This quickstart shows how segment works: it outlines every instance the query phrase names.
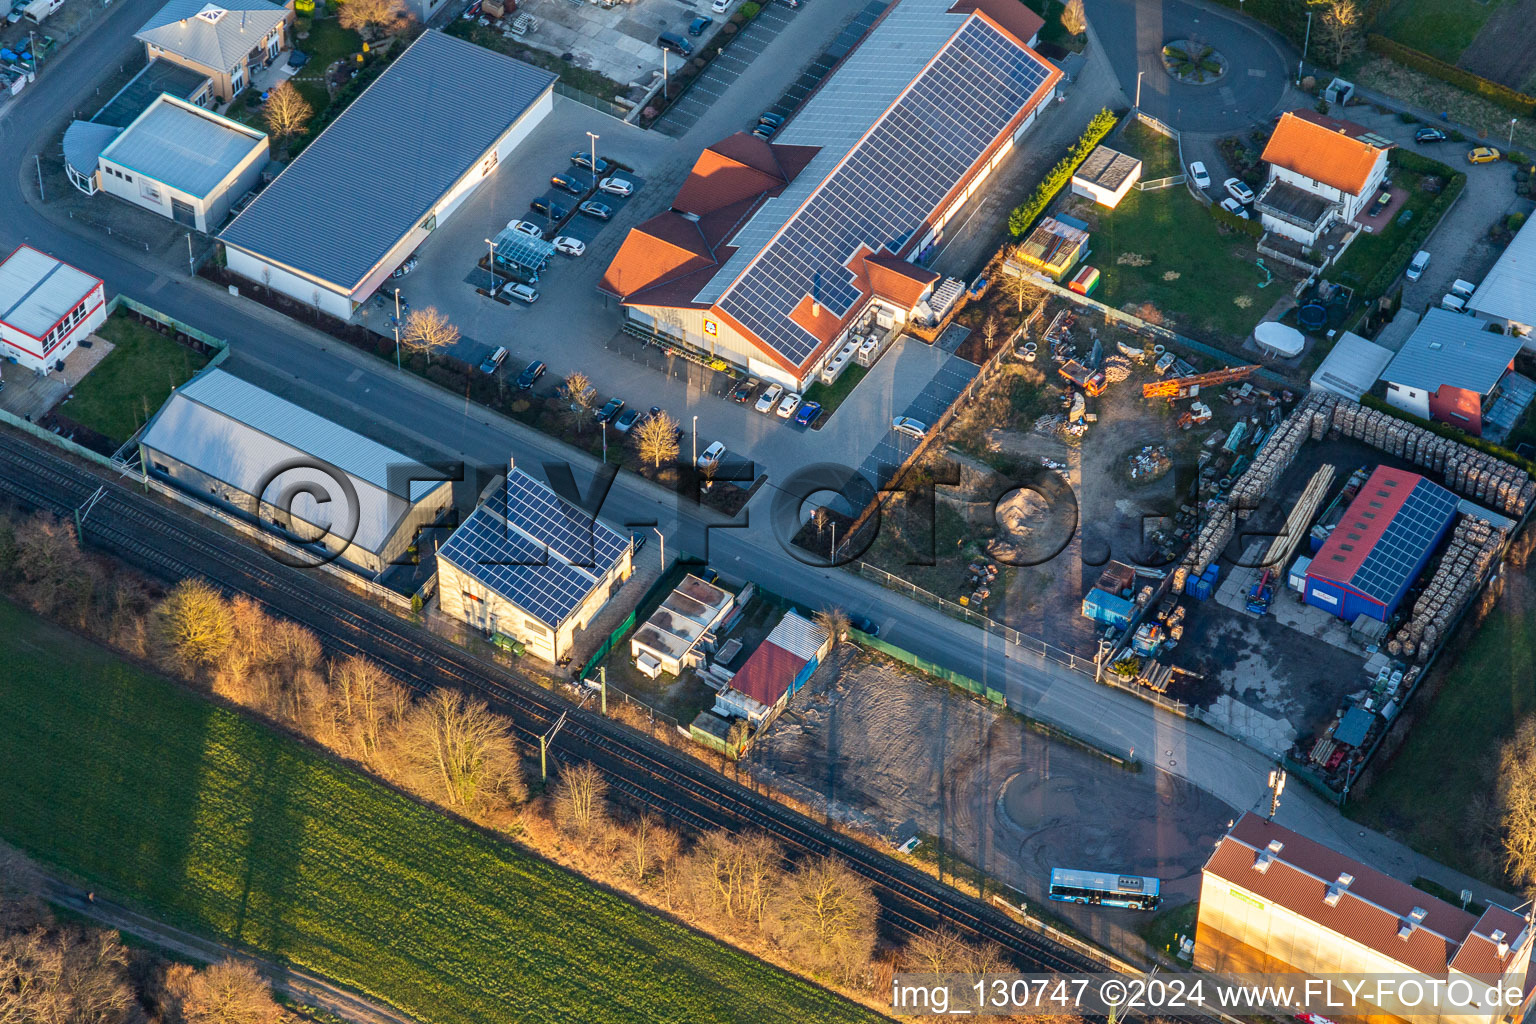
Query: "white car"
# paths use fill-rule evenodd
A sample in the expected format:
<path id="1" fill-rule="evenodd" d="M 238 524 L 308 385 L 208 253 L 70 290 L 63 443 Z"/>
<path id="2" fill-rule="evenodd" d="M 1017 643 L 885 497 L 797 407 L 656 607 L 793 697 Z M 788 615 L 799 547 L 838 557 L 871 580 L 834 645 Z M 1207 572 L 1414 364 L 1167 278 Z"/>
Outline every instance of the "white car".
<path id="1" fill-rule="evenodd" d="M 713 0 L 711 7 L 712 13 L 725 13 L 728 9 L 730 0 Z"/>
<path id="2" fill-rule="evenodd" d="M 552 243 L 557 251 L 573 257 L 581 257 L 585 251 L 585 243 L 579 239 L 564 234 L 555 238 Z"/>
<path id="3" fill-rule="evenodd" d="M 510 230 L 527 236 L 534 239 L 543 239 L 543 230 L 539 227 L 531 222 L 519 220 L 508 221 L 507 228 Z"/>
<path id="4" fill-rule="evenodd" d="M 780 385 L 775 383 L 770 385 L 758 399 L 755 405 L 756 411 L 765 414 L 773 410 L 776 404 L 784 393 L 784 388 Z"/>
<path id="5" fill-rule="evenodd" d="M 1406 278 L 1410 281 L 1416 281 L 1420 279 L 1430 263 L 1431 255 L 1428 250 L 1420 250 L 1413 257 L 1406 271 Z"/>
<path id="6" fill-rule="evenodd" d="M 784 396 L 777 409 L 777 416 L 781 418 L 788 419 L 792 416 L 800 404 L 802 399 L 801 394 L 791 392 Z"/>
<path id="7" fill-rule="evenodd" d="M 911 417 L 899 416 L 893 419 L 892 428 L 898 432 L 919 440 L 925 437 L 928 429 L 927 425 Z"/>
<path id="8" fill-rule="evenodd" d="M 697 468 L 703 470 L 712 469 L 717 465 L 726 451 L 726 446 L 722 443 L 717 441 L 709 445 L 699 456 L 697 462 Z"/>
<path id="9" fill-rule="evenodd" d="M 1250 219 L 1249 211 L 1235 198 L 1228 197 L 1223 199 L 1220 204 L 1221 208 L 1237 217 L 1245 220 Z"/>
<path id="10" fill-rule="evenodd" d="M 1228 194 L 1239 203 L 1246 205 L 1252 203 L 1255 198 L 1254 192 L 1242 181 L 1235 176 L 1224 181 L 1224 187 Z"/>
<path id="11" fill-rule="evenodd" d="M 1196 161 L 1189 164 L 1189 171 L 1196 187 L 1202 190 L 1209 188 L 1211 184 L 1211 180 L 1203 162 Z"/>
<path id="12" fill-rule="evenodd" d="M 603 192 L 619 196 L 626 197 L 633 193 L 634 187 L 630 181 L 616 177 L 608 177 L 601 180 L 598 187 Z"/>
<path id="13" fill-rule="evenodd" d="M 527 284 L 513 282 L 504 288 L 502 294 L 507 297 L 527 305 L 531 305 L 538 300 L 539 296 L 538 290 Z"/>

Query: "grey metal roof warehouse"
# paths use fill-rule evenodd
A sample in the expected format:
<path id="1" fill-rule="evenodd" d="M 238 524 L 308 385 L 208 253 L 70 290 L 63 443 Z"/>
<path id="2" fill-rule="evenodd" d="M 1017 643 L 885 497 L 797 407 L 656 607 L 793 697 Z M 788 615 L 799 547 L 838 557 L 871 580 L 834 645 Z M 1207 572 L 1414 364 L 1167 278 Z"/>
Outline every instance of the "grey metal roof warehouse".
<path id="1" fill-rule="evenodd" d="M 354 289 L 407 233 L 417 226 L 454 183 L 464 176 L 556 81 L 555 74 L 430 29 L 399 56 L 220 235 L 225 243 L 345 289 Z"/>
<path id="2" fill-rule="evenodd" d="M 1470 316 L 1436 308 L 1427 311 L 1418 327 L 1407 340 L 1381 376 L 1390 383 L 1431 392 L 1446 385 L 1485 395 L 1497 384 L 1524 343 L 1520 338 L 1487 330 L 1485 322 Z"/>
<path id="3" fill-rule="evenodd" d="M 239 59 L 261 44 L 267 35 L 287 18 L 287 9 L 266 0 L 170 0 L 136 34 L 135 38 L 192 60 L 201 65 L 224 71 L 234 68 Z"/>
<path id="4" fill-rule="evenodd" d="M 1395 354 L 1391 350 L 1346 330 L 1340 337 L 1310 380 L 1311 386 L 1357 401 L 1374 385 Z"/>
<path id="5" fill-rule="evenodd" d="M 101 152 L 103 158 L 190 195 L 203 198 L 220 185 L 266 138 L 265 134 L 183 101 L 161 96 Z"/>
<path id="6" fill-rule="evenodd" d="M 1504 318 L 1523 325 L 1536 324 L 1536 230 L 1529 219 L 1498 259 L 1467 303 L 1470 309 L 1487 316 Z"/>

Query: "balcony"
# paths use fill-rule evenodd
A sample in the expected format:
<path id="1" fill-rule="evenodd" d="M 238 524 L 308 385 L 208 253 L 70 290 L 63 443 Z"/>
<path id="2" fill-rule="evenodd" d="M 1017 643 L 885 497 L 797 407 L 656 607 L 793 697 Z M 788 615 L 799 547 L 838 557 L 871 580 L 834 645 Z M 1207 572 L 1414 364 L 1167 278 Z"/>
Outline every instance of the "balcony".
<path id="1" fill-rule="evenodd" d="M 1322 231 L 1329 220 L 1336 216 L 1340 208 L 1339 204 L 1280 180 L 1271 180 L 1255 200 L 1254 209 L 1260 213 L 1301 229 L 1314 237 Z"/>

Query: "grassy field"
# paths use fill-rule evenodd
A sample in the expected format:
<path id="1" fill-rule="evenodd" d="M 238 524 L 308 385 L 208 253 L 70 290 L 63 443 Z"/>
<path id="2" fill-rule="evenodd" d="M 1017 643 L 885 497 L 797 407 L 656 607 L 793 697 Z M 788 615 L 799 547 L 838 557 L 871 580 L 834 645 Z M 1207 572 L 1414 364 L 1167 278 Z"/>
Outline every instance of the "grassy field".
<path id="1" fill-rule="evenodd" d="M 845 367 L 842 373 L 832 385 L 827 385 L 818 380 L 809 386 L 803 396 L 804 402 L 818 402 L 823 406 L 822 419 L 828 418 L 851 393 L 855 387 L 869 372 L 867 368 L 854 363 Z"/>
<path id="2" fill-rule="evenodd" d="M 0 601 L 0 721 L 0 762 L 5 774 L 0 836 L 190 929 L 223 938 L 348 983 L 429 1022 L 581 1021 L 586 1022 L 862 1022 L 884 1019 L 595 887 L 562 869 L 452 821 L 290 740 L 156 677 Z"/>
<path id="3" fill-rule="evenodd" d="M 1387 260 L 1392 257 L 1411 232 L 1422 224 L 1427 212 L 1436 203 L 1437 195 L 1422 190 L 1419 185 L 1424 176 L 1395 166 L 1391 171 L 1392 190 L 1407 189 L 1408 197 L 1385 231 L 1371 234 L 1360 233 L 1337 262 L 1329 276 L 1332 280 L 1359 288 L 1368 283 Z M 1403 210 L 1411 211 L 1413 216 L 1407 225 L 1399 223 Z"/>
<path id="4" fill-rule="evenodd" d="M 294 83 L 318 115 L 330 101 L 324 78 L 326 70 L 335 62 L 360 52 L 363 40 L 357 31 L 341 27 L 337 18 L 314 18 L 309 24 L 307 38 L 297 42 L 297 48 L 309 56 L 310 60 L 301 73 L 294 77 Z"/>
<path id="5" fill-rule="evenodd" d="M 1178 328 L 1234 350 L 1286 288 L 1278 272 L 1275 286 L 1260 290 L 1265 275 L 1254 265 L 1258 255 L 1252 238 L 1235 232 L 1223 234 L 1219 223 L 1181 186 L 1155 191 L 1130 191 L 1113 212 L 1082 202 L 1074 212 L 1096 224 L 1087 261 L 1101 271 L 1100 285 L 1094 297 L 1113 307 L 1151 303 Z M 1121 257 L 1147 259 L 1145 267 L 1118 263 Z"/>
<path id="6" fill-rule="evenodd" d="M 1149 181 L 1181 173 L 1177 144 L 1174 140 L 1132 119 L 1127 119 L 1125 127 L 1110 142 L 1111 147 L 1140 158 L 1143 163 L 1142 180 Z"/>
<path id="7" fill-rule="evenodd" d="M 207 362 L 206 358 L 119 313 L 109 318 L 97 333 L 112 342 L 116 348 L 74 388 L 74 395 L 58 411 L 76 422 L 116 440 L 125 442 L 163 403 L 173 389 L 187 380 Z"/>
<path id="8" fill-rule="evenodd" d="M 1497 4 L 1497 0 L 1487 3 L 1470 0 L 1398 0 L 1377 20 L 1374 30 L 1405 45 L 1429 54 L 1450 63 L 1455 63 L 1465 49 L 1470 45 Z"/>
<path id="9" fill-rule="evenodd" d="M 1442 689 L 1426 709 L 1408 708 L 1419 716 L 1403 746 L 1381 779 L 1346 805 L 1355 818 L 1399 837 L 1425 854 L 1470 874 L 1487 874 L 1466 834 L 1467 799 L 1473 793 L 1491 793 L 1489 759 L 1497 756 L 1500 745 L 1522 718 L 1536 711 L 1536 567 L 1510 571 L 1500 602 L 1457 658 L 1443 659 L 1438 671 L 1450 671 Z"/>

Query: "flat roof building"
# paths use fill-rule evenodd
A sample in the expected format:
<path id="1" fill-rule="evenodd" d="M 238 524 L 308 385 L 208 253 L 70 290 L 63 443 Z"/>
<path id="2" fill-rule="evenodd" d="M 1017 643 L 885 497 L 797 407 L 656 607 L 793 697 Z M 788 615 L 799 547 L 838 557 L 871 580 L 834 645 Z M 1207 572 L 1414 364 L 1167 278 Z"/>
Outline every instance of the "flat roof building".
<path id="1" fill-rule="evenodd" d="M 1527 919 L 1496 904 L 1476 915 L 1250 812 L 1221 840 L 1202 870 L 1194 962 L 1199 970 L 1226 973 L 1267 973 L 1412 975 L 1444 980 L 1460 977 L 1523 988 L 1531 954 L 1531 926 Z M 1450 1024 L 1494 1024 L 1508 1015 L 1509 1008 L 1491 1005 L 1478 1013 L 1437 1015 L 1434 1019 Z M 1386 1004 L 1371 1020 L 1428 1019 L 1424 1012 L 1397 1015 Z"/>
<path id="2" fill-rule="evenodd" d="M 437 552 L 439 605 L 444 613 L 488 635 L 500 634 L 524 642 L 528 652 L 549 662 L 558 662 L 570 653 L 575 631 L 587 627 L 617 587 L 633 572 L 633 540 L 558 495 L 552 488 L 512 465 L 506 477 L 496 481 L 482 494 L 480 503 Z"/>
<path id="3" fill-rule="evenodd" d="M 58 365 L 76 348 L 78 341 L 96 330 L 106 320 L 104 282 L 29 246 L 21 244 L 0 266 L 0 348 L 5 356 L 34 371 L 44 373 Z"/>
<path id="4" fill-rule="evenodd" d="M 1071 190 L 1074 194 L 1086 197 L 1107 208 L 1115 208 L 1142 175 L 1142 161 L 1136 157 L 1117 151 L 1103 144 L 1094 149 L 1074 173 L 1071 180 Z"/>
<path id="5" fill-rule="evenodd" d="M 691 574 L 686 576 L 631 637 L 631 654 L 641 671 L 653 678 L 662 672 L 677 676 L 684 668 L 702 661 L 702 649 L 713 639 L 712 632 L 732 613 L 735 603 L 732 593 Z"/>
<path id="6" fill-rule="evenodd" d="M 1531 220 L 1527 220 L 1490 270 L 1467 303 L 1468 308 L 1480 316 L 1509 328 L 1523 338 L 1527 350 L 1536 352 L 1536 336 L 1531 332 L 1536 325 L 1536 233 Z"/>
<path id="7" fill-rule="evenodd" d="M 790 697 L 804 686 L 832 645 L 832 639 L 827 632 L 794 611 L 788 611 L 781 620 L 730 679 L 728 685 L 718 693 L 713 711 L 719 716 L 744 718 L 756 728 L 763 728 L 784 707 Z"/>
<path id="8" fill-rule="evenodd" d="M 1375 385 L 1381 374 L 1393 357 L 1391 350 L 1346 330 L 1339 338 L 1310 379 L 1311 389 L 1326 391 L 1357 402 Z"/>
<path id="9" fill-rule="evenodd" d="M 266 134 L 174 97 L 162 95 L 102 149 L 98 157 L 97 181 L 101 190 L 199 231 L 214 231 L 223 221 L 233 203 L 255 187 L 270 156 Z"/>
<path id="10" fill-rule="evenodd" d="M 1475 436 L 1481 436 L 1483 412 L 1492 404 L 1491 397 L 1523 346 L 1521 338 L 1489 330 L 1486 322 L 1467 315 L 1432 307 L 1381 374 L 1387 384 L 1386 399 L 1390 405 L 1425 419 L 1433 419 L 1458 427 Z"/>
<path id="11" fill-rule="evenodd" d="M 669 210 L 631 230 L 598 287 L 621 300 L 626 318 L 677 344 L 797 389 L 809 380 L 848 328 L 871 306 L 887 329 L 917 314 L 936 277 L 918 265 L 982 183 L 1030 125 L 1062 74 L 1030 48 L 1042 21 L 1015 0 L 898 0 L 770 143 L 739 133 L 704 150 Z"/>
<path id="12" fill-rule="evenodd" d="M 1378 465 L 1307 566 L 1304 595 L 1306 602 L 1330 612 L 1351 624 L 1361 614 L 1380 621 L 1388 621 L 1454 522 L 1460 500 L 1449 491 L 1417 474 Z"/>
<path id="13" fill-rule="evenodd" d="M 435 30 L 427 30 L 398 57 L 222 232 L 229 271 L 345 320 L 431 232 L 463 203 L 552 109 L 555 74 Z"/>
<path id="14" fill-rule="evenodd" d="M 289 537 L 375 575 L 403 557 L 421 529 L 437 522 L 452 504 L 452 487 L 442 473 L 220 368 L 212 366 L 177 389 L 144 428 L 139 440 L 144 471 L 250 520 L 280 529 Z"/>

